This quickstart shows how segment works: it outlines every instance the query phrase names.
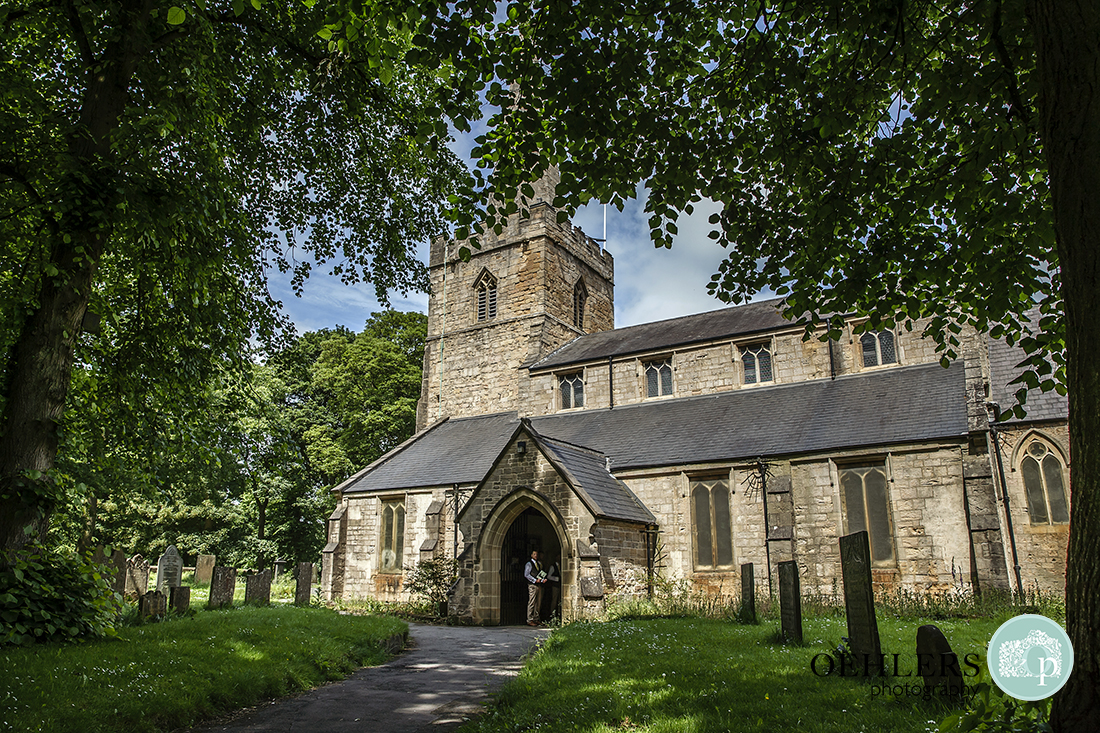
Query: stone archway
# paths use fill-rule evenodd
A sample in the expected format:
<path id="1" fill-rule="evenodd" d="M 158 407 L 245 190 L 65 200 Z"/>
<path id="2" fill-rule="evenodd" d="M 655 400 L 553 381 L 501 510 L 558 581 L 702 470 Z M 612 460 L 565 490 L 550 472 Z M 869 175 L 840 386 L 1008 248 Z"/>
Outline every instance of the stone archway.
<path id="1" fill-rule="evenodd" d="M 546 498 L 528 489 L 521 488 L 501 500 L 493 510 L 486 522 L 485 529 L 481 535 L 475 583 L 480 587 L 480 596 L 475 621 L 498 624 L 522 623 L 525 618 L 517 613 L 526 608 L 526 583 L 522 578 L 523 568 L 531 549 L 556 554 L 561 558 L 563 574 L 562 597 L 567 598 L 567 569 L 571 569 L 571 555 L 561 515 Z"/>

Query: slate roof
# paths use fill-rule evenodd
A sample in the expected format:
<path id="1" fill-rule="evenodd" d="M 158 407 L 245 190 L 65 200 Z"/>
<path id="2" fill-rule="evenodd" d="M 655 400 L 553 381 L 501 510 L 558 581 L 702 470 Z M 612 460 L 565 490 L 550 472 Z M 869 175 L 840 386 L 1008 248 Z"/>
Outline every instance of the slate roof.
<path id="1" fill-rule="evenodd" d="M 584 335 L 566 344 L 530 366 L 531 370 L 549 369 L 566 365 L 660 350 L 677 346 L 751 334 L 791 326 L 792 322 L 782 317 L 779 310 L 783 299 L 771 299 L 694 315 Z"/>
<path id="2" fill-rule="evenodd" d="M 612 458 L 612 470 L 798 454 L 837 449 L 959 437 L 968 434 L 963 364 L 955 363 L 946 369 L 936 364 L 894 368 L 867 373 L 767 387 L 748 388 L 704 396 L 627 405 L 613 410 L 594 410 L 531 418 L 532 425 L 543 435 L 596 449 Z"/>
<path id="3" fill-rule="evenodd" d="M 1002 413 L 1006 413 L 1018 403 L 1014 393 L 1021 385 L 1008 385 L 1012 381 L 1025 370 L 1017 366 L 1027 357 L 1020 346 L 1010 346 L 1004 341 L 986 336 L 990 368 L 990 400 L 997 403 L 1001 409 Z M 1027 415 L 1024 421 L 1014 419 L 1004 420 L 1007 423 L 1068 419 L 1068 399 L 1052 391 L 1044 393 L 1037 390 L 1029 390 L 1025 406 Z M 1036 329 L 1039 316 L 1038 308 L 1034 308 L 1026 314 Z"/>
<path id="4" fill-rule="evenodd" d="M 598 452 L 542 436 L 532 430 L 532 436 L 550 460 L 595 515 L 642 523 L 656 523 L 656 519 L 625 484 L 607 471 L 606 457 Z"/>
<path id="5" fill-rule="evenodd" d="M 755 387 L 696 397 L 651 401 L 614 408 L 579 411 L 529 418 L 534 431 L 557 444 L 551 451 L 599 506 L 601 499 L 609 508 L 619 501 L 603 478 L 590 475 L 604 460 L 587 455 L 596 452 L 612 459 L 612 470 L 746 459 L 929 440 L 962 438 L 968 434 L 963 364 L 956 363 L 945 369 L 937 364 L 900 367 L 847 376 L 766 387 Z M 430 429 L 345 482 L 341 489 L 349 493 L 481 482 L 519 425 L 517 413 L 503 413 L 489 416 L 448 420 Z"/>
<path id="6" fill-rule="evenodd" d="M 489 471 L 500 452 L 518 426 L 517 413 L 509 412 L 469 418 L 450 419 L 426 429 L 405 444 L 361 471 L 337 488 L 346 493 L 366 491 L 476 483 L 481 481 Z"/>

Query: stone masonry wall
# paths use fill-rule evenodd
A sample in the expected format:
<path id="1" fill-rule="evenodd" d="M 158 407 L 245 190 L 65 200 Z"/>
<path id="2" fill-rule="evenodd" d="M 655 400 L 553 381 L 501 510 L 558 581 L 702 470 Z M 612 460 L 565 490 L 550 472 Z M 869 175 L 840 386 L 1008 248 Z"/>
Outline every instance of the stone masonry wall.
<path id="1" fill-rule="evenodd" d="M 577 228 L 556 222 L 556 211 L 546 204 L 533 205 L 529 220 L 514 216 L 499 237 L 490 235 L 466 262 L 459 255 L 460 243 L 438 240 L 432 244 L 430 263 L 431 290 L 424 372 L 424 386 L 418 411 L 418 430 L 444 416 L 467 416 L 518 409 L 522 411 L 528 397 L 522 365 L 529 364 L 582 333 L 573 324 L 573 290 L 578 281 L 583 278 L 588 295 L 585 311 L 584 332 L 607 330 L 614 326 L 613 295 L 613 258 Z M 478 323 L 476 283 L 486 270 L 497 279 L 497 312 L 495 317 Z"/>
<path id="2" fill-rule="evenodd" d="M 672 358 L 674 396 L 681 397 L 716 393 L 730 390 L 829 378 L 859 371 L 895 368 L 893 365 L 863 369 L 861 348 L 858 337 L 850 326 L 838 341 L 803 340 L 801 328 L 761 338 L 742 338 L 682 347 L 668 351 L 618 358 L 612 362 L 610 381 L 607 360 L 532 374 L 519 408 L 521 414 L 532 415 L 548 414 L 559 410 L 558 375 L 583 372 L 585 388 L 585 409 L 601 409 L 610 406 L 612 392 L 615 406 L 640 402 L 648 399 L 645 386 L 645 364 L 649 361 Z M 917 323 L 911 333 L 902 327 L 896 330 L 899 365 L 939 362 L 939 357 L 930 341 L 919 337 L 923 323 Z M 745 384 L 740 347 L 766 343 L 772 351 L 773 381 L 762 384 Z M 970 347 L 980 342 L 972 331 L 966 331 L 964 339 L 977 365 L 980 349 Z M 973 376 L 968 371 L 968 390 L 981 389 L 980 365 Z M 974 429 L 981 429 L 980 415 L 971 408 Z"/>

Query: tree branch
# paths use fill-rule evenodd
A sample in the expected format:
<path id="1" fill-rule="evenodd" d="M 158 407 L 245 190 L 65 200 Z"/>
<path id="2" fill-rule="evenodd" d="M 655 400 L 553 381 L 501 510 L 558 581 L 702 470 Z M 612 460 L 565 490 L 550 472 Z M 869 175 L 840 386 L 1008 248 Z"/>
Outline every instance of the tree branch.
<path id="1" fill-rule="evenodd" d="M 74 39 L 80 52 L 82 59 L 87 67 L 93 66 L 96 61 L 95 57 L 76 8 L 72 0 L 65 0 L 62 9 L 72 31 Z"/>
<path id="2" fill-rule="evenodd" d="M 1001 0 L 995 0 L 991 22 L 991 30 L 990 34 L 996 56 L 1005 69 L 1005 79 L 1008 89 L 1009 99 L 1008 120 L 1015 116 L 1026 124 L 1030 121 L 1030 114 L 1020 95 L 1015 68 L 1006 46 L 1001 35 L 1001 18 L 1002 4 Z"/>

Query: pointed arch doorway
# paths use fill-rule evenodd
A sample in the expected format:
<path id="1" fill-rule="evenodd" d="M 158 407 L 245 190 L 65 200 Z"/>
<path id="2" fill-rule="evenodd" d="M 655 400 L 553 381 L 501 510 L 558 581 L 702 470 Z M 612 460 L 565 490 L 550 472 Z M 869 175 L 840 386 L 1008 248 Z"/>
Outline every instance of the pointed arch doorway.
<path id="1" fill-rule="evenodd" d="M 500 570 L 500 624 L 505 625 L 516 625 L 525 623 L 528 598 L 527 582 L 523 574 L 524 568 L 532 550 L 538 550 L 545 567 L 555 558 L 560 562 L 562 556 L 560 540 L 548 518 L 536 508 L 527 508 L 515 518 L 506 533 L 501 547 Z M 560 612 L 559 608 L 548 609 L 549 592 L 543 606 L 543 617 Z"/>

